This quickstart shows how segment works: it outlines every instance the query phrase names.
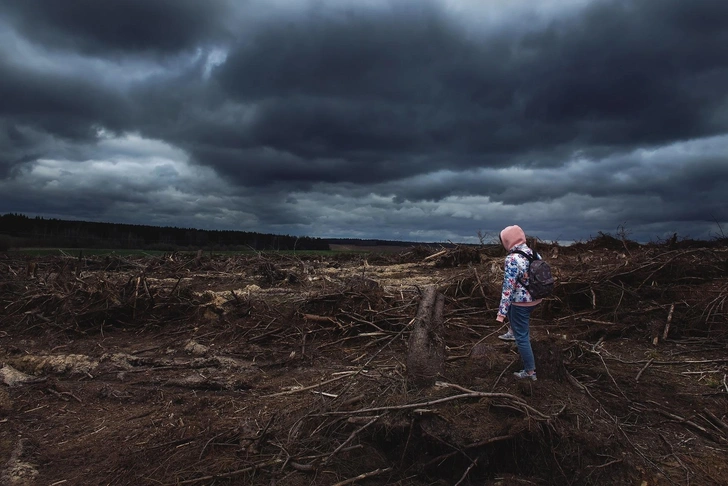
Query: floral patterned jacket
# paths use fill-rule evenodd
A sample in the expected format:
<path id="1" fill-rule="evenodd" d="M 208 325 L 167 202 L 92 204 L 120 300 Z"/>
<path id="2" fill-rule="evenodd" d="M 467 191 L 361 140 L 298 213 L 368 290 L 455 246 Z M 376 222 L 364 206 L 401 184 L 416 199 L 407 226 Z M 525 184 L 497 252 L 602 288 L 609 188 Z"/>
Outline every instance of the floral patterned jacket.
<path id="1" fill-rule="evenodd" d="M 518 253 L 511 253 L 515 250 L 520 250 L 530 255 L 534 254 L 532 250 L 525 244 L 520 244 L 515 246 L 505 258 L 504 275 L 501 298 L 498 313 L 499 316 L 506 316 L 509 308 L 512 303 L 529 303 L 534 302 L 530 295 L 521 283 L 528 284 L 528 277 L 527 270 L 529 266 L 529 262 L 527 258 Z"/>

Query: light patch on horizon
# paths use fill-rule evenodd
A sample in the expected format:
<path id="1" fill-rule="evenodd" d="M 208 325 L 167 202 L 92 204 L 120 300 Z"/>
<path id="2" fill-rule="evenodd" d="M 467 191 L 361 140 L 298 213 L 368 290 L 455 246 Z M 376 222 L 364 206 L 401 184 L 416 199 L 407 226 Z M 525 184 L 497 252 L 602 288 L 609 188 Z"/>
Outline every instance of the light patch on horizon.
<path id="1" fill-rule="evenodd" d="M 143 138 L 137 134 L 113 135 L 100 130 L 98 145 L 104 159 L 68 160 L 40 159 L 23 170 L 13 180 L 0 180 L 0 190 L 8 200 L 42 199 L 52 197 L 69 204 L 78 199 L 98 202 L 99 219 L 110 218 L 117 220 L 119 215 L 143 211 L 156 221 L 169 223 L 176 216 L 183 214 L 185 218 L 204 222 L 207 227 L 216 222 L 226 226 L 233 224 L 257 224 L 257 219 L 252 213 L 232 208 L 240 198 L 235 188 L 231 187 L 210 168 L 193 164 L 182 150 L 162 141 Z M 214 187 L 215 193 L 205 192 Z"/>

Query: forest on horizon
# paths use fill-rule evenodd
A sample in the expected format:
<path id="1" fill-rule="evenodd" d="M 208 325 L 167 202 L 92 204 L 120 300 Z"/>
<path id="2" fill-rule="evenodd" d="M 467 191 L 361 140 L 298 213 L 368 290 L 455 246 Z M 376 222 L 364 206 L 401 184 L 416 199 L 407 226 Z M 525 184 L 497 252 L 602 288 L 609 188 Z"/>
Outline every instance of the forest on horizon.
<path id="1" fill-rule="evenodd" d="M 333 244 L 369 247 L 385 245 L 390 246 L 410 246 L 416 243 L 408 242 L 371 239 L 323 238 L 228 230 L 205 230 L 201 229 L 82 221 L 35 217 L 14 213 L 0 214 L 0 250 L 17 247 L 30 248 L 46 247 L 110 249 L 136 249 L 170 251 L 177 251 L 185 249 L 227 251 L 255 250 L 259 251 L 330 250 Z"/>

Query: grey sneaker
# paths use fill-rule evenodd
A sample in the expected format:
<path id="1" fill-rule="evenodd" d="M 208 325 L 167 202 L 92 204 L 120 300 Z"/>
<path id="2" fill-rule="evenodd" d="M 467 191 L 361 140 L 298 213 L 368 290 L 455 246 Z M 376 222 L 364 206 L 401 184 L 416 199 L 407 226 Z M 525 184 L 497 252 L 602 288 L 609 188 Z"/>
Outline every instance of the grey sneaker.
<path id="1" fill-rule="evenodd" d="M 521 371 L 513 373 L 514 377 L 518 379 L 529 379 L 533 381 L 537 381 L 537 378 L 535 370 L 532 374 L 530 374 L 524 370 L 521 370 Z"/>
<path id="2" fill-rule="evenodd" d="M 510 330 L 503 334 L 498 336 L 498 338 L 504 341 L 515 341 L 515 338 L 511 330 Z"/>

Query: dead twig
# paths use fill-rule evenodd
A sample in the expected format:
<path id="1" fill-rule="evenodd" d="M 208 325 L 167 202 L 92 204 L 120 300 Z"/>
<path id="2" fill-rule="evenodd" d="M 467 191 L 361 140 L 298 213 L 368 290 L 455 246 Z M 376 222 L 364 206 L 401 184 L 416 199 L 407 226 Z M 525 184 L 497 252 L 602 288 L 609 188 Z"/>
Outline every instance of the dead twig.
<path id="1" fill-rule="evenodd" d="M 78 403 L 82 403 L 81 399 L 77 397 L 77 396 L 70 392 L 59 392 L 51 388 L 48 388 L 47 390 L 60 398 L 65 401 L 69 400 L 64 396 L 69 396 L 76 400 Z"/>
<path id="2" fill-rule="evenodd" d="M 381 468 L 365 473 L 359 475 L 355 477 L 333 484 L 332 486 L 344 486 L 355 482 L 360 480 L 375 476 L 388 472 L 392 470 L 392 467 L 387 467 L 389 468 L 381 469 Z"/>
<path id="3" fill-rule="evenodd" d="M 598 320 L 587 318 L 580 318 L 579 320 L 583 322 L 598 324 L 611 325 L 617 325 L 618 323 L 600 320 Z"/>
<path id="4" fill-rule="evenodd" d="M 663 333 L 662 337 L 663 341 L 667 339 L 670 328 L 671 322 L 672 321 L 675 304 L 671 304 L 666 323 Z"/>
<path id="5" fill-rule="evenodd" d="M 352 378 L 343 391 L 340 392 L 339 395 L 341 397 L 345 396 L 349 389 L 353 384 L 354 378 L 362 373 L 367 366 L 374 360 L 374 358 L 384 351 L 393 341 L 399 337 L 415 322 L 415 318 L 412 318 L 397 334 L 393 336 L 380 348 L 375 352 L 372 355 L 357 371 L 348 375 Z"/>
<path id="6" fill-rule="evenodd" d="M 328 463 L 332 458 L 336 454 L 345 447 L 361 432 L 376 422 L 382 415 L 377 415 L 371 419 L 365 424 L 352 432 L 347 439 L 328 456 L 322 463 L 324 465 Z"/>
<path id="7" fill-rule="evenodd" d="M 308 460 L 319 459 L 327 456 L 331 453 L 322 453 L 320 454 L 310 455 L 297 458 L 300 460 Z M 341 450 L 340 452 L 346 452 L 363 448 L 363 445 L 359 444 L 353 446 L 347 447 Z"/>
<path id="8" fill-rule="evenodd" d="M 495 389 L 502 377 L 505 373 L 516 361 L 516 359 L 513 359 L 502 371 L 497 378 L 493 384 L 491 388 L 491 392 L 495 390 Z"/>
<path id="9" fill-rule="evenodd" d="M 465 393 L 424 402 L 420 402 L 411 404 L 377 407 L 348 411 L 337 411 L 327 412 L 321 415 L 344 415 L 364 413 L 381 412 L 393 410 L 405 410 L 417 408 L 422 408 L 455 400 L 471 398 L 493 398 L 504 399 L 513 403 L 514 408 L 523 411 L 531 412 L 542 420 L 549 420 L 553 418 L 528 405 L 524 400 L 512 394 L 504 393 L 478 392 L 451 383 L 437 382 L 439 386 L 449 387 L 464 391 Z"/>
<path id="10" fill-rule="evenodd" d="M 704 411 L 705 413 L 714 423 L 716 425 L 721 429 L 726 432 L 728 432 L 728 426 L 725 422 L 715 415 L 709 410 L 705 409 Z"/>
<path id="11" fill-rule="evenodd" d="M 310 314 L 303 314 L 304 320 L 313 322 L 324 323 L 330 323 L 334 324 L 343 330 L 343 326 L 335 318 L 327 316 L 322 316 Z"/>
<path id="12" fill-rule="evenodd" d="M 603 464 L 599 465 L 588 465 L 585 467 L 590 468 L 597 469 L 606 467 L 615 464 L 622 463 L 624 459 L 614 459 L 616 460 L 609 461 Z"/>
<path id="13" fill-rule="evenodd" d="M 459 486 L 467 477 L 472 468 L 476 466 L 478 461 L 476 457 L 476 459 L 472 461 L 461 477 L 460 480 L 453 486 Z"/>
<path id="14" fill-rule="evenodd" d="M 650 365 L 654 360 L 654 358 L 651 358 L 638 373 L 636 377 L 635 376 L 635 381 L 638 382 L 641 376 L 644 372 Z"/>
<path id="15" fill-rule="evenodd" d="M 443 255 L 447 253 L 447 250 L 442 250 L 434 254 L 430 255 L 426 257 L 422 260 L 423 262 L 431 260 Z"/>
<path id="16" fill-rule="evenodd" d="M 481 280 L 478 274 L 477 270 L 473 265 L 473 271 L 475 276 L 478 283 L 478 287 L 482 296 L 485 302 L 487 300 L 482 284 Z"/>
<path id="17" fill-rule="evenodd" d="M 263 396 L 263 398 L 267 398 L 297 393 L 314 389 L 326 384 L 334 382 L 350 376 L 355 374 L 358 372 L 353 371 L 351 372 L 347 372 L 341 376 L 324 381 L 317 384 L 306 387 L 285 391 Z"/>
<path id="18" fill-rule="evenodd" d="M 704 434 L 708 438 L 714 442 L 721 443 L 721 440 L 712 433 L 700 425 L 691 420 L 685 418 L 667 411 L 663 410 L 659 408 L 655 408 L 654 411 L 666 417 L 689 426 L 694 429 Z M 647 401 L 659 407 L 661 405 L 652 401 Z M 722 442 L 727 442 L 724 438 Z"/>
<path id="19" fill-rule="evenodd" d="M 479 447 L 493 443 L 510 439 L 514 439 L 516 435 L 507 435 L 503 436 L 492 437 L 469 445 L 464 446 L 464 449 L 467 449 Z"/>
<path id="20" fill-rule="evenodd" d="M 169 486 L 192 484 L 215 479 L 229 478 L 240 475 L 245 473 L 254 471 L 261 468 L 282 463 L 283 459 L 278 458 L 257 463 L 245 468 L 240 469 L 219 474 L 203 476 L 198 478 L 170 483 Z"/>

